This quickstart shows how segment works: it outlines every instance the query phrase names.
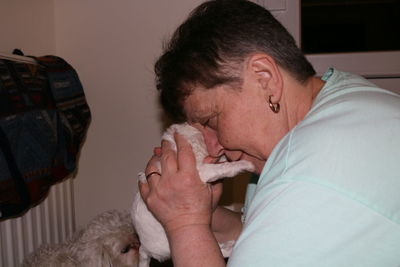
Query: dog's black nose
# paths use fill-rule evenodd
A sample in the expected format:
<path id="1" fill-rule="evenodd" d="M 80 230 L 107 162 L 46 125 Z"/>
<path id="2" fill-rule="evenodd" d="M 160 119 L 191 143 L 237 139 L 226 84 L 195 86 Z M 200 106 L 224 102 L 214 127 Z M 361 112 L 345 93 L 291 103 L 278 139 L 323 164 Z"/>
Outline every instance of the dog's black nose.
<path id="1" fill-rule="evenodd" d="M 129 252 L 132 249 L 136 250 L 137 251 L 138 251 L 140 246 L 140 242 L 135 240 L 135 241 L 130 244 L 126 246 L 121 250 L 121 254 L 125 254 Z"/>
<path id="2" fill-rule="evenodd" d="M 140 242 L 137 240 L 138 241 L 134 241 L 132 244 L 132 248 L 136 250 L 139 250 L 140 246 Z"/>

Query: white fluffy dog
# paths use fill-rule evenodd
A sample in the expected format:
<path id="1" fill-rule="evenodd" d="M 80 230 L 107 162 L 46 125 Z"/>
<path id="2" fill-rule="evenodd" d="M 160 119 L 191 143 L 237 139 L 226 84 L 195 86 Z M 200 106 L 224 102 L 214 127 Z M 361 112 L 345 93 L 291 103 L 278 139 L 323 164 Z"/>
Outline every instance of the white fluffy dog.
<path id="1" fill-rule="evenodd" d="M 103 213 L 94 218 L 87 226 L 76 234 L 71 239 L 64 243 L 53 245 L 42 245 L 38 250 L 27 257 L 22 264 L 23 267 L 56 267 L 60 266 L 65 267 L 105 267 L 116 266 L 121 267 L 138 266 L 138 252 L 140 244 L 135 232 L 128 212 L 120 212 L 115 210 L 111 210 Z"/>
<path id="2" fill-rule="evenodd" d="M 242 160 L 231 162 L 221 162 L 217 164 L 204 164 L 205 157 L 209 155 L 205 144 L 203 136 L 199 130 L 186 123 L 182 124 L 173 124 L 164 134 L 162 139 L 171 142 L 176 152 L 176 144 L 173 136 L 175 131 L 186 138 L 191 145 L 196 159 L 197 168 L 201 179 L 204 183 L 208 182 L 212 182 L 225 177 L 232 177 L 243 171 L 254 171 L 254 165 L 248 161 Z M 131 213 L 134 226 L 139 236 L 141 244 L 139 251 L 139 267 L 145 267 L 149 266 L 151 257 L 163 262 L 170 257 L 170 250 L 167 238 L 163 228 L 160 223 L 156 220 L 146 206 L 138 192 L 134 200 Z M 225 257 L 229 256 L 230 252 L 235 241 L 231 241 L 227 243 L 220 244 L 221 250 Z M 146 179 L 144 173 L 139 173 L 139 180 Z M 220 161 L 226 160 L 224 156 Z M 161 174 L 160 166 L 159 170 Z"/>

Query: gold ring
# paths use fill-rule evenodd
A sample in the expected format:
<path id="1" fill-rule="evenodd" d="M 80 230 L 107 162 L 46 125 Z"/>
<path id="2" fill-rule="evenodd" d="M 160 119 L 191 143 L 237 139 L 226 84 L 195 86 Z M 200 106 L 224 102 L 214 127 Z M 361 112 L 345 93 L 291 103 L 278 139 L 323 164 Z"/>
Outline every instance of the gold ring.
<path id="1" fill-rule="evenodd" d="M 157 175 L 161 176 L 161 173 L 160 173 L 156 171 L 152 171 L 154 172 L 150 172 L 150 173 L 146 175 L 146 180 L 151 176 L 156 174 Z"/>

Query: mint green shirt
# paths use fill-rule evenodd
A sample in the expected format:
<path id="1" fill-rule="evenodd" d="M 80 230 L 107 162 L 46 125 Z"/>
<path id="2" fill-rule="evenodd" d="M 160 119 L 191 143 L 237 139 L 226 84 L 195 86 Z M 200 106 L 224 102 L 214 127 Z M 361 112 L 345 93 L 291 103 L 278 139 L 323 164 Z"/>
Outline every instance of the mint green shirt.
<path id="1" fill-rule="evenodd" d="M 326 82 L 306 117 L 280 141 L 271 154 L 265 166 L 252 196 L 248 196 L 244 214 L 244 227 L 227 265 L 232 267 L 285 266 L 340 266 L 363 267 L 374 266 L 379 267 L 400 266 L 400 96 L 378 88 L 361 77 L 331 69 L 322 77 Z"/>

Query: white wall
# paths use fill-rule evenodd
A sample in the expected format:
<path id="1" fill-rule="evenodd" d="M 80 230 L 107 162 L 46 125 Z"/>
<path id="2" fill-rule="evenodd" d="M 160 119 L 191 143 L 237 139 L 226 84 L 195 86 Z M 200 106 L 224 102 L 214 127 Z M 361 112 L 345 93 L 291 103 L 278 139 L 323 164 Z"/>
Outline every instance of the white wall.
<path id="1" fill-rule="evenodd" d="M 197 0 L 140 1 L 126 0 L 111 1 L 107 0 L 55 0 L 55 27 L 56 53 L 74 66 L 78 72 L 84 87 L 93 118 L 80 158 L 78 175 L 75 180 L 75 191 L 77 223 L 81 225 L 100 212 L 112 208 L 129 209 L 134 195 L 137 189 L 137 173 L 143 169 L 152 152 L 152 148 L 158 145 L 162 126 L 160 122 L 160 112 L 157 102 L 154 83 L 153 64 L 161 52 L 161 43 L 186 16 L 189 11 L 201 1 Z"/>
<path id="2" fill-rule="evenodd" d="M 166 1 L 124 0 L 111 1 L 107 0 L 15 0 L 0 2 L 0 52 L 11 53 L 14 48 L 21 48 L 26 54 L 38 56 L 50 54 L 62 57 L 76 69 L 83 85 L 92 113 L 92 121 L 81 153 L 78 172 L 74 182 L 77 225 L 81 226 L 103 210 L 114 208 L 129 209 L 134 195 L 137 190 L 137 173 L 143 169 L 152 152 L 152 148 L 158 145 L 162 126 L 154 83 L 153 64 L 161 52 L 161 43 L 187 15 L 190 10 L 201 2 L 200 0 L 170 0 Z"/>
<path id="3" fill-rule="evenodd" d="M 34 1 L 28 0 L 18 0 L 8 1 L 2 0 L 0 4 L 0 52 L 8 53 L 12 53 L 13 49 L 17 48 L 21 49 L 25 54 L 32 55 L 38 55 L 55 54 L 55 36 L 54 13 L 54 0 L 38 0 Z"/>

